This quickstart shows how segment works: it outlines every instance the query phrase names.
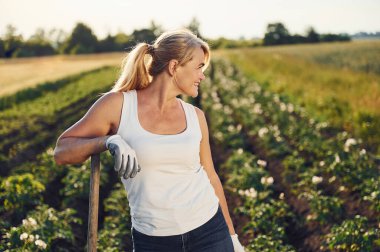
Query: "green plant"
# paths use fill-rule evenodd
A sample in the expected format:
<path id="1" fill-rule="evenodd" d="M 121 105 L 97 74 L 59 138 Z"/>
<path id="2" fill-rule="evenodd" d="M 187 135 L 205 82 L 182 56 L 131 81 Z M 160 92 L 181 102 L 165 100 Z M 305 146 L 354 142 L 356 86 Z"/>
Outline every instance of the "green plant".
<path id="1" fill-rule="evenodd" d="M 284 244 L 282 240 L 276 239 L 269 235 L 259 234 L 258 236 L 254 238 L 252 242 L 247 248 L 249 252 L 254 252 L 258 251 L 265 252 L 274 252 L 272 251 L 281 252 L 295 252 L 296 250 L 290 245 Z"/>
<path id="2" fill-rule="evenodd" d="M 42 199 L 41 192 L 45 191 L 45 186 L 34 178 L 32 174 L 26 173 L 28 174 L 10 176 L 3 180 L 0 187 L 0 200 L 3 201 L 3 207 L 0 207 L 0 210 L 4 211 L 22 211 L 24 207 L 36 205 L 42 203 Z"/>
<path id="3" fill-rule="evenodd" d="M 330 233 L 325 236 L 325 246 L 326 246 L 333 251 L 350 251 L 354 252 L 358 251 L 363 252 L 371 251 L 374 247 L 374 241 L 380 239 L 380 232 L 378 228 L 368 228 L 368 221 L 366 217 L 357 215 L 353 219 L 345 220 L 339 225 L 334 225 Z"/>
<path id="4" fill-rule="evenodd" d="M 5 234 L 3 237 L 4 241 L 0 246 L 0 250 L 5 251 L 53 251 L 58 248 L 52 249 L 53 241 L 64 240 L 72 242 L 74 238 L 70 224 L 74 223 L 78 223 L 82 222 L 78 218 L 74 217 L 75 211 L 69 208 L 60 212 L 46 205 L 40 205 L 25 218 L 22 222 L 22 224 L 16 227 L 12 227 L 7 230 L 3 230 Z"/>
<path id="5" fill-rule="evenodd" d="M 311 191 L 309 192 L 304 192 L 299 195 L 299 198 L 304 198 L 308 201 L 310 208 L 310 212 L 307 217 L 307 221 L 316 221 L 322 224 L 325 224 L 332 221 L 338 221 L 342 217 L 343 211 L 343 201 L 336 197 L 332 196 L 328 196 L 322 195 L 322 191 Z"/>

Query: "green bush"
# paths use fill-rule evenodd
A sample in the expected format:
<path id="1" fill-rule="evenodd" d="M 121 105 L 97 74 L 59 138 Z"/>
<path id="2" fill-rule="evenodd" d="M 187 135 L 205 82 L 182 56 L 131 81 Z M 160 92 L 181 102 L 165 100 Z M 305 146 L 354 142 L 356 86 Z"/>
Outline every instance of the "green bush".
<path id="1" fill-rule="evenodd" d="M 33 211 L 22 221 L 22 224 L 16 227 L 12 227 L 7 230 L 2 230 L 4 242 L 0 243 L 0 251 L 55 251 L 59 250 L 59 245 L 54 245 L 55 242 L 64 240 L 71 242 L 73 241 L 74 237 L 71 227 L 71 223 L 80 223 L 79 219 L 74 217 L 75 211 L 69 208 L 60 212 L 44 204 L 39 206 Z"/>
<path id="2" fill-rule="evenodd" d="M 367 218 L 359 215 L 355 215 L 354 219 L 345 220 L 342 224 L 338 225 L 334 225 L 331 232 L 325 236 L 326 240 L 324 245 L 333 251 L 350 251 L 354 252 L 358 251 L 363 252 L 372 251 L 376 239 L 379 243 L 380 236 L 380 232 L 378 228 L 368 228 L 368 222 Z"/>
<path id="3" fill-rule="evenodd" d="M 27 174 L 20 175 L 10 176 L 2 181 L 0 188 L 0 199 L 3 203 L 3 206 L 0 206 L 0 210 L 11 211 L 21 211 L 27 206 L 37 205 L 42 203 L 42 199 L 41 192 L 45 191 L 45 186 L 34 178 L 32 174 L 27 173 Z"/>

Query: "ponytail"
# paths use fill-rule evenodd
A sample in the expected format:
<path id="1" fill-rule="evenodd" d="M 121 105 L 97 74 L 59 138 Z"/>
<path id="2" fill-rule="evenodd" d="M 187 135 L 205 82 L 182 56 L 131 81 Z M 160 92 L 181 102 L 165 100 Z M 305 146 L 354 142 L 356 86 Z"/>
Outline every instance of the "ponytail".
<path id="1" fill-rule="evenodd" d="M 151 45 L 144 43 L 139 43 L 123 60 L 121 68 L 121 72 L 120 76 L 113 87 L 110 92 L 123 92 L 135 89 L 142 89 L 146 87 L 149 83 L 153 77 L 148 73 L 148 67 L 151 63 L 152 59 L 149 59 L 146 66 L 145 57 L 149 52 Z"/>

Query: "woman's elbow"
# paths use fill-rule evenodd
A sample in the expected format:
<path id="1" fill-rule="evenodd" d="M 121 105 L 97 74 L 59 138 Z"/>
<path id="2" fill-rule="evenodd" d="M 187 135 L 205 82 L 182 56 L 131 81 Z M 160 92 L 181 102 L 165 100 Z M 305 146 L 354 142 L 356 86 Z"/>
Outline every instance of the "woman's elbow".
<path id="1" fill-rule="evenodd" d="M 55 163 L 58 165 L 62 165 L 67 164 L 64 160 L 62 156 L 62 154 L 58 147 L 55 147 L 53 156 L 54 158 Z"/>
<path id="2" fill-rule="evenodd" d="M 56 146 L 54 150 L 54 155 L 53 153 L 54 160 L 57 165 L 79 164 L 81 164 L 86 161 L 87 158 L 80 156 L 72 155 L 74 154 L 70 151 L 66 151 L 62 148 L 64 147 Z"/>

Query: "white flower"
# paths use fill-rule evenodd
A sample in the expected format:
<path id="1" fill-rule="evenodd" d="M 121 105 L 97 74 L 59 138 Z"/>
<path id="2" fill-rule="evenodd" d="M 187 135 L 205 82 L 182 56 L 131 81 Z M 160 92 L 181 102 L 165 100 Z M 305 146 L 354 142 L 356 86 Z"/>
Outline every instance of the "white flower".
<path id="1" fill-rule="evenodd" d="M 340 163 L 341 161 L 339 156 L 336 152 L 335 157 L 335 161 L 336 163 Z"/>
<path id="2" fill-rule="evenodd" d="M 262 128 L 258 131 L 259 138 L 260 136 L 262 138 L 267 132 L 268 134 L 268 128 L 264 127 Z"/>
<path id="3" fill-rule="evenodd" d="M 377 192 L 375 191 L 371 193 L 371 196 L 374 200 L 376 198 L 377 194 Z"/>
<path id="4" fill-rule="evenodd" d="M 20 236 L 20 240 L 24 240 L 28 238 L 28 234 L 24 232 L 24 234 L 23 232 Z"/>
<path id="5" fill-rule="evenodd" d="M 336 177 L 335 176 L 331 176 L 333 177 L 329 178 L 328 182 L 329 180 L 329 184 L 330 183 L 334 182 L 336 179 Z"/>
<path id="6" fill-rule="evenodd" d="M 265 167 L 267 164 L 268 163 L 264 160 L 259 159 L 257 162 L 258 165 Z"/>
<path id="7" fill-rule="evenodd" d="M 54 209 L 53 208 L 49 208 L 48 211 L 48 218 L 49 220 L 54 221 L 58 219 L 57 216 L 54 215 Z"/>
<path id="8" fill-rule="evenodd" d="M 30 236 L 29 234 L 28 241 L 33 242 L 34 240 L 34 235 L 31 234 Z"/>
<path id="9" fill-rule="evenodd" d="M 294 111 L 294 105 L 289 103 L 287 107 L 288 112 L 291 113 Z"/>
<path id="10" fill-rule="evenodd" d="M 37 224 L 36 220 L 30 217 L 29 216 L 28 220 L 31 226 L 36 226 Z"/>
<path id="11" fill-rule="evenodd" d="M 33 227 L 37 225 L 37 224 L 36 220 L 30 217 L 28 219 L 24 219 L 22 220 L 22 224 L 25 226 L 31 226 Z"/>
<path id="12" fill-rule="evenodd" d="M 261 184 L 265 185 L 269 185 L 273 184 L 273 177 L 262 177 L 261 180 Z"/>
<path id="13" fill-rule="evenodd" d="M 325 164 L 325 162 L 324 161 L 320 161 L 319 164 L 320 166 L 324 166 Z"/>
<path id="14" fill-rule="evenodd" d="M 356 145 L 357 143 L 357 142 L 354 138 L 350 138 L 348 139 L 347 139 L 344 145 L 344 151 L 347 152 L 348 152 L 351 145 Z"/>
<path id="15" fill-rule="evenodd" d="M 256 103 L 253 108 L 253 113 L 258 114 L 262 114 L 261 104 Z"/>
<path id="16" fill-rule="evenodd" d="M 281 111 L 285 111 L 286 109 L 287 108 L 285 103 L 281 102 L 280 105 L 280 109 Z"/>
<path id="17" fill-rule="evenodd" d="M 323 180 L 323 178 L 318 176 L 313 176 L 312 179 L 312 183 L 314 184 L 318 184 L 322 182 Z"/>
<path id="18" fill-rule="evenodd" d="M 316 215 L 314 214 L 308 214 L 306 218 L 308 220 L 315 220 L 316 219 Z"/>
<path id="19" fill-rule="evenodd" d="M 282 199 L 280 200 L 284 199 L 284 193 L 282 192 L 281 194 L 280 192 L 279 199 Z"/>
<path id="20" fill-rule="evenodd" d="M 52 147 L 51 147 L 46 151 L 48 155 L 53 156 L 54 155 L 54 151 Z"/>
<path id="21" fill-rule="evenodd" d="M 338 190 L 341 191 L 345 191 L 347 189 L 343 186 L 340 186 Z"/>
<path id="22" fill-rule="evenodd" d="M 257 196 L 257 192 L 253 187 L 245 191 L 245 195 L 252 198 L 256 198 Z"/>
<path id="23" fill-rule="evenodd" d="M 215 138 L 219 140 L 220 141 L 224 140 L 223 139 L 223 133 L 219 131 L 215 133 Z"/>
<path id="24" fill-rule="evenodd" d="M 244 153 L 242 152 L 244 152 L 242 148 L 239 148 L 237 151 L 237 153 L 240 155 Z"/>
<path id="25" fill-rule="evenodd" d="M 274 180 L 273 177 L 268 177 L 267 180 L 268 185 L 269 184 L 273 184 Z"/>
<path id="26" fill-rule="evenodd" d="M 224 113 L 230 115 L 231 115 L 233 111 L 232 110 L 229 106 L 225 105 L 226 106 L 223 106 Z"/>
<path id="27" fill-rule="evenodd" d="M 261 177 L 261 184 L 265 184 L 266 180 L 266 178 L 265 177 Z"/>
<path id="28" fill-rule="evenodd" d="M 279 103 L 280 101 L 279 96 L 276 94 L 274 94 L 273 99 L 274 102 Z"/>
<path id="29" fill-rule="evenodd" d="M 219 103 L 216 103 L 212 105 L 213 110 L 220 110 L 223 106 L 223 105 Z"/>
<path id="30" fill-rule="evenodd" d="M 38 239 L 38 240 L 35 241 L 35 245 L 36 245 L 41 248 L 44 249 L 46 249 L 47 245 L 44 241 Z"/>
<path id="31" fill-rule="evenodd" d="M 238 130 L 236 131 L 241 131 L 242 127 L 241 123 L 240 125 L 239 123 L 236 128 Z"/>
<path id="32" fill-rule="evenodd" d="M 366 154 L 366 150 L 364 149 L 363 148 L 360 152 L 360 154 L 361 156 Z"/>

